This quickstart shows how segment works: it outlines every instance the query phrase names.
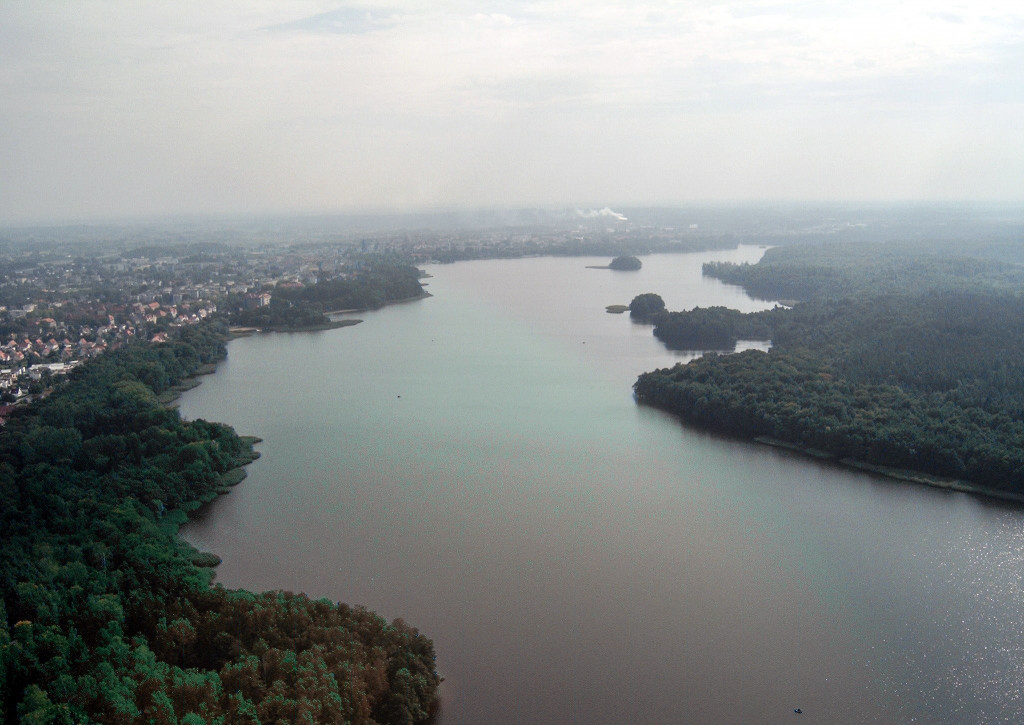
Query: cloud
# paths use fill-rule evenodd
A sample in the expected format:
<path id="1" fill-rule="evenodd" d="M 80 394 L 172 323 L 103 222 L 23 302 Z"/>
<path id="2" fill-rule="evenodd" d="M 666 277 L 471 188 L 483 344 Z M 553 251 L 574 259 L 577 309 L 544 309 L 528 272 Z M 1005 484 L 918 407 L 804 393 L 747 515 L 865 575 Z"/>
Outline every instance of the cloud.
<path id="1" fill-rule="evenodd" d="M 347 34 L 356 35 L 370 33 L 394 26 L 398 20 L 388 12 L 369 8 L 350 6 L 316 14 L 300 19 L 268 26 L 262 29 L 272 32 L 317 33 Z"/>
<path id="2" fill-rule="evenodd" d="M 1024 6 L 998 2 L 959 3 L 947 0 L 792 2 L 761 0 L 620 3 L 597 0 L 540 0 L 532 3 L 387 0 L 351 4 L 313 0 L 194 3 L 111 1 L 70 6 L 54 3 L 0 2 L 0 219 L 27 214 L 84 214 L 116 211 L 388 208 L 431 205 L 555 204 L 566 208 L 724 198 L 876 197 L 1024 197 L 1024 140 L 1011 121 L 1024 115 Z"/>

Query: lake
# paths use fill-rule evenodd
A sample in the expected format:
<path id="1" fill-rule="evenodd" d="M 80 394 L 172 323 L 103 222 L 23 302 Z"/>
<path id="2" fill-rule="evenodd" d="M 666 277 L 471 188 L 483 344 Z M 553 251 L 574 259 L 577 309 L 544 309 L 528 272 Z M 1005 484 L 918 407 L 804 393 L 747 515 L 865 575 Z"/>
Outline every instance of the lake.
<path id="1" fill-rule="evenodd" d="M 771 306 L 699 273 L 704 260 L 757 261 L 764 249 L 742 247 L 733 251 L 646 256 L 638 273 L 586 268 L 608 258 L 542 258 L 478 261 L 428 267 L 431 297 L 359 315 L 363 324 L 326 332 L 258 335 L 230 342 L 228 360 L 179 402 L 183 416 L 221 421 L 264 440 L 244 482 L 206 508 L 182 533 L 187 540 L 224 558 L 216 578 L 227 587 L 292 590 L 360 605 L 412 623 L 434 640 L 442 676 L 440 724 L 510 723 L 799 722 L 1017 722 L 1024 679 L 1024 518 L 1017 508 L 960 494 L 890 481 L 762 446 L 709 435 L 633 402 L 631 386 L 639 373 L 693 357 L 664 349 L 646 326 L 603 309 L 644 292 L 658 292 L 671 310 L 718 304 L 749 311 Z"/>

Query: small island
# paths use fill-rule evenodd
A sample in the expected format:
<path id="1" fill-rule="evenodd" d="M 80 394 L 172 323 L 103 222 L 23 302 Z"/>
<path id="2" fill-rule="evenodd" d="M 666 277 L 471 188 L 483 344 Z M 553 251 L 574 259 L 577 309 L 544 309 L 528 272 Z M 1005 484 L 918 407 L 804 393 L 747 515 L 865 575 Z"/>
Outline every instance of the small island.
<path id="1" fill-rule="evenodd" d="M 633 299 L 628 307 L 631 317 L 640 321 L 651 321 L 666 311 L 666 305 L 660 295 L 653 293 L 644 293 L 637 296 Z"/>
<path id="2" fill-rule="evenodd" d="M 622 255 L 614 258 L 607 267 L 610 269 L 621 271 L 635 271 L 641 269 L 642 265 L 641 261 L 637 257 L 629 255 Z"/>

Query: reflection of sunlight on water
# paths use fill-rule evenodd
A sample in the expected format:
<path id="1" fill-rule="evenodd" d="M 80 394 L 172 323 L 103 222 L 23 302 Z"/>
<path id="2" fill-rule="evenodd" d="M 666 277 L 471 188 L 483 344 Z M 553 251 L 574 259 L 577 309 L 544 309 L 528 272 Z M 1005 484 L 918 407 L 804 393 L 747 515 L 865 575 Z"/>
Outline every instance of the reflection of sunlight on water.
<path id="1" fill-rule="evenodd" d="M 956 532 L 946 532 L 948 545 L 935 553 L 934 561 L 920 570 L 924 575 L 918 583 L 908 583 L 919 595 L 905 602 L 904 620 L 889 651 L 880 657 L 892 666 L 889 672 L 902 671 L 905 682 L 890 682 L 891 689 L 907 691 L 915 685 L 922 690 L 909 700 L 922 702 L 927 710 L 911 721 L 934 722 L 1021 722 L 1024 681 L 1024 533 L 1017 512 L 1004 512 L 987 527 L 981 520 Z M 904 718 L 915 713 L 902 712 Z"/>
<path id="2" fill-rule="evenodd" d="M 706 355 L 718 355 L 723 354 L 738 353 L 750 350 L 758 350 L 764 352 L 768 352 L 771 348 L 771 340 L 738 340 L 733 350 L 710 350 L 674 349 L 667 347 L 668 352 L 677 358 L 676 362 L 686 363 Z"/>
<path id="3" fill-rule="evenodd" d="M 1018 721 L 1021 716 L 1021 689 L 1024 684 L 1024 630 L 1021 626 L 1024 612 L 1024 590 L 1021 577 L 1024 570 L 1024 533 L 1016 517 L 1006 515 L 998 525 L 1000 537 L 983 536 L 979 531 L 970 531 L 965 542 L 969 560 L 961 586 L 973 595 L 974 609 L 962 614 L 960 620 L 947 622 L 951 630 L 958 634 L 962 645 L 962 662 L 951 669 L 953 688 L 969 687 L 978 691 L 972 695 L 979 700 L 986 713 L 1010 721 Z M 952 583 L 958 581 L 961 572 L 951 571 L 947 579 Z M 977 641 L 986 641 L 992 644 L 978 648 Z"/>
<path id="4" fill-rule="evenodd" d="M 734 352 L 741 352 L 749 350 L 758 350 L 764 352 L 768 352 L 771 347 L 771 340 L 738 340 L 735 347 Z"/>

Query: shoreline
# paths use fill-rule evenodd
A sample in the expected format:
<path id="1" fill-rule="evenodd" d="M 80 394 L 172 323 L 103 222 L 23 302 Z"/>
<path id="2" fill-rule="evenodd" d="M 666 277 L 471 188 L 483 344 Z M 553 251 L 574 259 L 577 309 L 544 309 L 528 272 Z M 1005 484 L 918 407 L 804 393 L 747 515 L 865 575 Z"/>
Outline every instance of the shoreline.
<path id="1" fill-rule="evenodd" d="M 377 307 L 346 309 L 325 311 L 323 315 L 329 319 L 327 323 L 295 327 L 269 326 L 265 327 L 243 326 L 235 326 L 229 327 L 229 340 L 250 336 L 254 334 L 301 332 L 317 332 L 338 329 L 352 326 L 362 323 L 363 319 L 333 319 L 332 315 L 353 314 L 374 311 L 388 306 L 407 303 L 434 296 L 425 290 L 420 294 L 410 297 L 388 301 Z"/>
<path id="2" fill-rule="evenodd" d="M 255 445 L 262 442 L 263 438 L 253 435 L 240 435 L 236 430 L 236 435 L 247 447 L 234 458 L 232 467 L 222 473 L 218 479 L 216 487 L 197 499 L 185 502 L 178 508 L 167 513 L 165 525 L 170 526 L 177 544 L 195 566 L 210 570 L 209 586 L 213 585 L 214 575 L 213 571 L 222 561 L 221 557 L 213 552 L 200 550 L 181 536 L 181 528 L 189 523 L 193 514 L 222 496 L 230 493 L 232 488 L 238 485 L 248 477 L 246 467 L 261 457 L 261 453 L 255 449 Z M 194 373 L 166 391 L 160 398 L 160 402 L 169 409 L 176 409 L 178 400 L 184 392 L 195 389 L 201 385 L 203 376 L 214 374 L 219 366 L 226 358 L 226 352 L 224 358 L 214 363 L 202 364 Z M 235 338 L 229 332 L 228 341 Z"/>
<path id="3" fill-rule="evenodd" d="M 230 327 L 228 341 L 251 336 L 255 334 L 282 332 L 315 332 L 353 326 L 363 321 L 358 319 L 347 319 L 345 320 L 333 320 L 323 324 L 294 327 L 281 327 L 277 326 L 259 327 Z"/>
<path id="4" fill-rule="evenodd" d="M 214 567 L 221 563 L 220 557 L 212 552 L 200 552 L 180 536 L 180 528 L 190 520 L 190 514 L 209 504 L 220 496 L 228 493 L 248 476 L 245 468 L 260 457 L 261 453 L 253 448 L 264 439 L 251 435 L 240 435 L 236 434 L 249 448 L 235 459 L 234 466 L 222 474 L 216 488 L 208 494 L 196 500 L 184 503 L 177 511 L 181 514 L 169 522 L 174 528 L 174 534 L 180 545 L 189 550 L 195 564 L 205 567 Z M 203 376 L 214 374 L 219 366 L 227 357 L 226 351 L 224 357 L 216 362 L 200 365 L 195 372 L 167 390 L 159 397 L 161 404 L 170 409 L 175 409 L 182 394 L 201 385 Z M 229 327 L 226 342 L 258 333 L 297 332 L 317 332 L 353 326 L 362 323 L 361 319 L 330 320 L 330 324 L 293 328 Z M 421 294 L 411 297 L 390 301 L 380 307 L 410 302 L 433 296 L 424 290 Z M 368 310 L 354 310 L 350 312 L 360 312 Z"/>
<path id="5" fill-rule="evenodd" d="M 952 491 L 993 498 L 1013 503 L 1024 504 L 1024 494 L 978 486 L 961 479 L 947 478 L 909 469 L 903 469 L 865 462 L 850 458 L 839 458 L 835 455 L 821 450 L 803 446 L 767 436 L 757 436 L 751 440 L 756 443 L 793 452 L 803 456 L 834 463 L 840 466 L 864 472 L 871 473 L 902 482 L 919 484 L 948 491 Z"/>
<path id="6" fill-rule="evenodd" d="M 390 306 L 407 303 L 428 298 L 434 296 L 429 292 L 424 289 L 421 293 L 410 297 L 406 297 L 388 301 L 377 307 L 349 309 L 326 311 L 323 314 L 327 316 L 342 314 L 352 314 L 375 311 Z"/>
<path id="7" fill-rule="evenodd" d="M 170 387 L 157 398 L 166 407 L 175 409 L 177 401 L 184 392 L 191 390 L 199 386 L 202 382 L 201 377 L 215 373 L 218 363 L 209 363 L 200 365 L 194 373 L 183 379 L 178 383 Z"/>

